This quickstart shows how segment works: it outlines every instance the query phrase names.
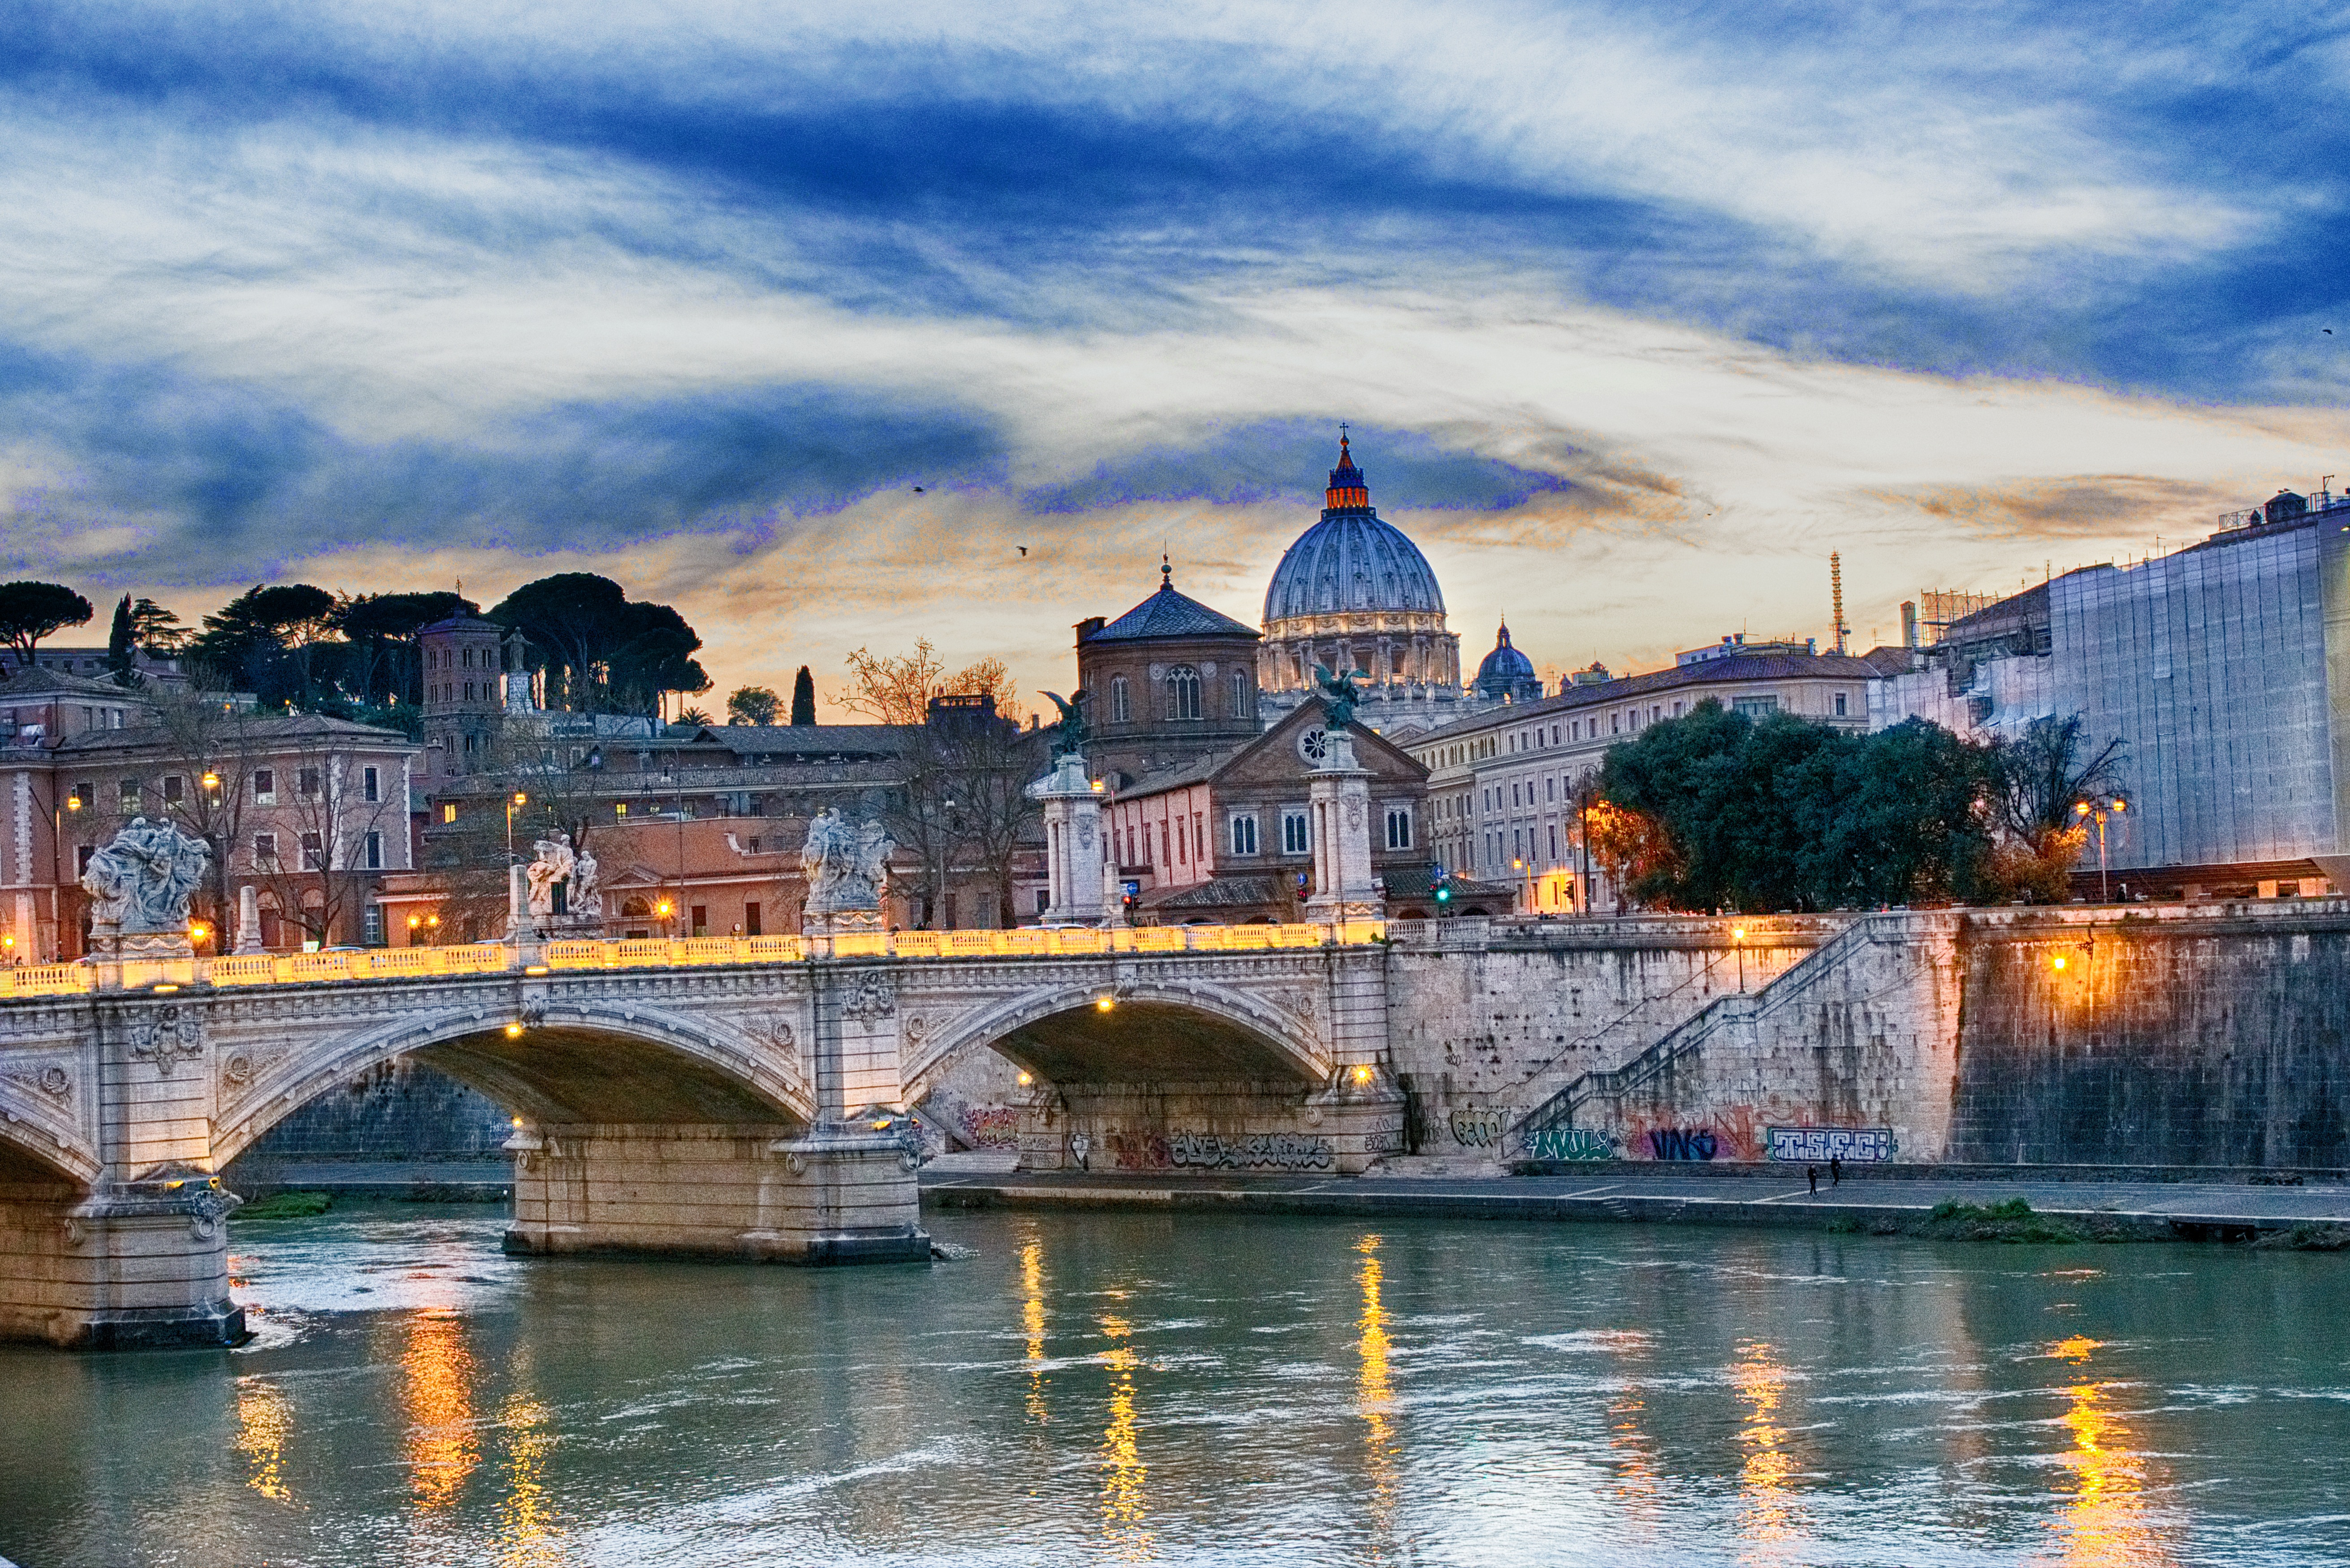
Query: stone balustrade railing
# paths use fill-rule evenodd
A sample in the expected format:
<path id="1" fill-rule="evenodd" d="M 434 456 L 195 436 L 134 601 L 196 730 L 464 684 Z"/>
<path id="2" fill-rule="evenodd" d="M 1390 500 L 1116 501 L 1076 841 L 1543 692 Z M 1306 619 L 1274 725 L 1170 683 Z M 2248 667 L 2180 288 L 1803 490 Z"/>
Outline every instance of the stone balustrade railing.
<path id="1" fill-rule="evenodd" d="M 552 940 L 530 948 L 496 940 L 456 946 L 111 961 L 97 961 L 0 969 L 0 1000 L 78 994 L 111 989 L 168 989 L 202 984 L 222 989 L 374 980 L 442 978 L 518 971 L 532 974 L 566 971 L 632 969 L 796 962 L 814 955 L 821 943 L 838 958 L 957 959 L 1259 950 L 1373 943 L 1386 939 L 1387 923 L 1374 920 L 1328 924 L 1075 928 L 843 933 L 816 940 L 784 937 Z"/>

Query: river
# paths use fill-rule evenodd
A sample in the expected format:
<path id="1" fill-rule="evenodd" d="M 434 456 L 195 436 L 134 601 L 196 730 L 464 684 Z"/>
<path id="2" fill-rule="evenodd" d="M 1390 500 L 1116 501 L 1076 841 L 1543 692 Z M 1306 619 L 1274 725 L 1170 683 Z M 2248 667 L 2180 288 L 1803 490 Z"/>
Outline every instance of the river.
<path id="1" fill-rule="evenodd" d="M 257 1336 L 238 1352 L 93 1355 L 0 1349 L 0 1552 L 26 1568 L 140 1565 L 936 1563 L 2287 1564 L 2350 1561 L 2350 1258 L 2185 1246 L 2002 1246 L 1692 1229 L 996 1212 L 933 1215 L 933 1234 L 977 1255 L 935 1266 L 837 1270 L 503 1258 L 497 1218 L 478 1210 L 386 1205 L 236 1227 L 236 1270 Z"/>

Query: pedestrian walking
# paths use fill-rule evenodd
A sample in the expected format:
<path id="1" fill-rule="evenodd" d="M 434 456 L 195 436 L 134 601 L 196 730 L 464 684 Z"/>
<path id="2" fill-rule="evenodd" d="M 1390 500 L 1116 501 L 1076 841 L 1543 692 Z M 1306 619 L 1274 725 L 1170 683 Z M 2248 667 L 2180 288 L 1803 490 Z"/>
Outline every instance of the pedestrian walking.
<path id="1" fill-rule="evenodd" d="M 1816 1195 L 1819 1172 L 1817 1166 L 1807 1166 L 1807 1176 L 1810 1192 Z"/>
<path id="2" fill-rule="evenodd" d="M 1829 1166 L 1833 1188 L 1841 1185 L 1841 1157 L 1832 1157 Z"/>

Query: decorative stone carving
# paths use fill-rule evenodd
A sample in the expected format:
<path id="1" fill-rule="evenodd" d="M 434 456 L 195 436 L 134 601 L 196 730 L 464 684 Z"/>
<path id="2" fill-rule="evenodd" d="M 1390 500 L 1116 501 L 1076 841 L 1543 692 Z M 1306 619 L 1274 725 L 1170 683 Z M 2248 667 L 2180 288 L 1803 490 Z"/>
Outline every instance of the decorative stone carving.
<path id="1" fill-rule="evenodd" d="M 583 844 L 575 849 L 567 832 L 557 827 L 535 842 L 534 858 L 525 868 L 527 908 L 537 923 L 600 924 L 603 913 L 598 863 Z"/>
<path id="2" fill-rule="evenodd" d="M 222 1071 L 224 1078 L 232 1085 L 242 1085 L 250 1082 L 254 1076 L 255 1067 L 251 1056 L 240 1049 L 231 1053 L 224 1062 Z"/>
<path id="3" fill-rule="evenodd" d="M 855 980 L 841 1005 L 842 1016 L 868 1024 L 894 1013 L 896 1006 L 894 989 L 889 981 L 878 974 L 867 973 Z"/>
<path id="4" fill-rule="evenodd" d="M 134 1025 L 129 1033 L 132 1056 L 152 1062 L 160 1075 L 171 1075 L 176 1060 L 193 1060 L 202 1054 L 202 1023 L 175 1002 L 160 1008 L 150 1021 Z"/>
<path id="5" fill-rule="evenodd" d="M 79 884 L 92 897 L 92 945 L 95 951 L 107 956 L 185 956 L 192 951 L 187 934 L 189 898 L 203 878 L 210 857 L 208 846 L 166 821 L 136 817 L 118 833 L 113 841 L 94 853 Z"/>
<path id="6" fill-rule="evenodd" d="M 920 1045 L 929 1035 L 932 1027 L 931 1020 L 926 1014 L 915 1014 L 909 1017 L 903 1026 L 903 1033 L 910 1044 Z"/>
<path id="7" fill-rule="evenodd" d="M 62 1101 L 71 1095 L 73 1085 L 72 1077 L 62 1065 L 51 1064 L 41 1072 L 37 1080 L 37 1087 L 51 1097 Z"/>
<path id="8" fill-rule="evenodd" d="M 811 821 L 802 852 L 802 867 L 809 890 L 805 909 L 809 917 L 878 910 L 887 881 L 889 856 L 896 846 L 878 822 L 868 820 L 859 828 L 851 828 L 836 809 L 828 809 Z"/>

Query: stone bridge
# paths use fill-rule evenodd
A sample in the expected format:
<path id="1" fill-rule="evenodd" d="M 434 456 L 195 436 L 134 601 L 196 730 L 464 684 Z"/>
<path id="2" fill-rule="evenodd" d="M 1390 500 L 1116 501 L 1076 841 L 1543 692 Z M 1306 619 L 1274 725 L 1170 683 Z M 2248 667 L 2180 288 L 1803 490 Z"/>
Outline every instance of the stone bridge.
<path id="1" fill-rule="evenodd" d="M 279 1119 L 380 1063 L 411 1056 L 482 1091 L 515 1114 L 515 1251 L 660 1251 L 821 1262 L 927 1258 L 914 1175 L 919 1155 L 902 1114 L 966 1053 L 1000 1052 L 1022 1072 L 1021 1163 L 1032 1169 L 1098 1160 L 1127 1139 L 1172 1139 L 1179 1160 L 1356 1170 L 1398 1146 L 1403 1117 L 1388 1062 L 1384 930 L 1376 921 L 1326 925 L 902 933 L 791 939 L 602 941 L 73 964 L 0 971 L 0 1335 L 89 1346 L 224 1342 L 243 1330 L 228 1289 L 224 1193 L 215 1173 Z"/>

